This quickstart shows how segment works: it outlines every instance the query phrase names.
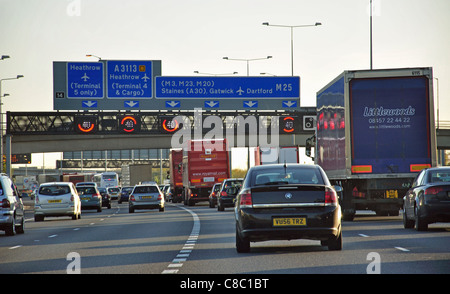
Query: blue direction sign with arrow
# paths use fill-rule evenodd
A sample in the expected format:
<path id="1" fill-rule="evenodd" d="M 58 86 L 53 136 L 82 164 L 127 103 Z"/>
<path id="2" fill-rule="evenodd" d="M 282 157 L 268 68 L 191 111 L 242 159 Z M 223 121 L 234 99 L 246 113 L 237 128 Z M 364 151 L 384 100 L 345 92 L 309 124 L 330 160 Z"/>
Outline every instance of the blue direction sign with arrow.
<path id="1" fill-rule="evenodd" d="M 103 63 L 99 62 L 67 62 L 67 98 L 102 98 L 104 95 L 103 70 Z"/>
<path id="2" fill-rule="evenodd" d="M 161 76 L 156 78 L 156 98 L 235 98 L 239 99 L 254 98 L 300 98 L 300 81 L 299 77 L 183 77 Z"/>
<path id="3" fill-rule="evenodd" d="M 107 85 L 107 98 L 152 98 L 152 61 L 107 61 L 107 71 L 106 75 Z"/>

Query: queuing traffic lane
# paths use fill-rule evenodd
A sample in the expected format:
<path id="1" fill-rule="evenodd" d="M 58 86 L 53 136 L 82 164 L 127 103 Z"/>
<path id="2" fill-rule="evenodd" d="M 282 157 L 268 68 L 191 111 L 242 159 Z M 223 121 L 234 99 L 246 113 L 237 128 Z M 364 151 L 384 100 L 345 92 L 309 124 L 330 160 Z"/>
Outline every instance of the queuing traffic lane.
<path id="1" fill-rule="evenodd" d="M 166 212 L 155 210 L 144 210 L 132 214 L 128 214 L 127 203 L 119 205 L 115 204 L 111 210 L 104 209 L 100 214 L 94 211 L 82 211 L 82 219 L 74 221 L 69 218 L 48 218 L 43 222 L 26 221 L 25 234 L 8 237 L 0 234 L 0 273 L 64 273 L 75 270 L 75 260 L 68 254 L 74 252 L 79 255 L 80 273 L 148 273 L 159 274 L 166 268 L 168 263 L 175 257 L 180 248 L 184 243 L 192 228 L 192 217 L 184 211 L 177 208 L 166 207 Z"/>
<path id="2" fill-rule="evenodd" d="M 196 206 L 191 208 L 199 217 L 202 229 L 196 245 L 188 260 L 179 271 L 180 274 L 204 274 L 208 273 L 217 274 L 337 274 L 348 273 L 352 274 L 381 273 L 450 273 L 450 225 L 444 223 L 432 224 L 428 232 L 419 232 L 403 228 L 401 217 L 379 217 L 363 212 L 356 216 L 354 222 L 343 222 L 343 251 L 329 251 L 327 247 L 321 246 L 319 241 L 307 240 L 273 241 L 252 243 L 250 253 L 240 254 L 235 251 L 235 228 L 233 212 L 231 208 L 222 213 L 204 206 Z"/>
<path id="3" fill-rule="evenodd" d="M 252 243 L 251 253 L 237 254 L 235 247 L 235 231 L 233 209 L 228 207 L 223 213 L 202 203 L 192 207 L 186 207 L 181 204 L 168 204 L 164 213 L 154 210 L 144 210 L 128 214 L 127 202 L 102 212 L 84 211 L 80 220 L 74 221 L 69 218 L 49 218 L 42 222 L 26 221 L 25 234 L 9 237 L 0 234 L 0 273 L 65 273 L 73 268 L 72 258 L 68 260 L 68 254 L 74 252 L 80 254 L 80 273 L 111 273 L 242 274 L 354 273 L 361 274 L 376 272 L 385 273 L 450 273 L 450 224 L 431 224 L 428 233 L 403 229 L 401 217 L 379 217 L 371 215 L 358 215 L 353 222 L 343 222 L 343 251 L 329 251 L 317 241 L 301 240 Z"/>

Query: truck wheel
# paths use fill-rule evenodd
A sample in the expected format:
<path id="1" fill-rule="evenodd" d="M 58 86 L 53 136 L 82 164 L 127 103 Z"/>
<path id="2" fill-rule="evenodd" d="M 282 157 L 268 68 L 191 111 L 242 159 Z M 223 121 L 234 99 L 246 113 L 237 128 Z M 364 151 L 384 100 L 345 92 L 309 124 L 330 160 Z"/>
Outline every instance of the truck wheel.
<path id="1" fill-rule="evenodd" d="M 354 220 L 355 212 L 354 210 L 344 210 L 343 215 L 343 217 L 342 217 L 344 221 L 352 221 Z"/>

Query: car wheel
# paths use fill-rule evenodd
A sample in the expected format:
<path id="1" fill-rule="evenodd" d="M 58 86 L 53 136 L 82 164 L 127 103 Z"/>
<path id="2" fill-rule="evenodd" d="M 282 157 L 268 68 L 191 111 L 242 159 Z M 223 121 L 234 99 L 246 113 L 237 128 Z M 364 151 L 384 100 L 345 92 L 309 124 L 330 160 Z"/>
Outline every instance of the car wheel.
<path id="1" fill-rule="evenodd" d="M 403 224 L 405 229 L 409 229 L 414 228 L 415 222 L 414 224 L 414 220 L 409 220 L 407 216 L 406 208 L 404 206 L 403 208 Z"/>
<path id="2" fill-rule="evenodd" d="M 217 205 L 219 205 L 217 207 L 218 211 L 224 211 L 224 208 L 221 202 L 219 200 Z"/>
<path id="3" fill-rule="evenodd" d="M 248 237 L 242 237 L 239 231 L 238 225 L 236 223 L 236 249 L 238 253 L 246 253 L 250 252 L 250 242 Z"/>
<path id="4" fill-rule="evenodd" d="M 342 250 L 342 231 L 341 231 L 338 237 L 335 240 L 334 238 L 329 240 L 328 243 L 328 249 L 330 250 L 334 250 L 334 251 L 338 250 Z"/>
<path id="5" fill-rule="evenodd" d="M 102 207 L 101 206 L 97 208 L 97 212 L 102 212 Z"/>
<path id="6" fill-rule="evenodd" d="M 418 231 L 427 231 L 428 227 L 428 223 L 421 217 L 420 218 L 420 213 L 418 208 L 416 205 L 415 212 L 415 229 Z"/>
<path id="7" fill-rule="evenodd" d="M 129 213 L 134 213 L 134 208 L 130 207 L 129 208 Z"/>
<path id="8" fill-rule="evenodd" d="M 15 222 L 15 218 L 13 218 L 13 220 L 11 224 L 9 224 L 5 231 L 6 235 L 8 236 L 12 236 L 16 234 Z"/>
<path id="9" fill-rule="evenodd" d="M 159 210 L 160 212 L 164 212 L 165 211 L 165 207 L 163 206 L 164 207 L 160 207 Z"/>
<path id="10" fill-rule="evenodd" d="M 23 234 L 24 232 L 24 227 L 25 221 L 24 216 L 21 221 L 20 227 L 19 225 L 16 229 L 17 234 Z"/>

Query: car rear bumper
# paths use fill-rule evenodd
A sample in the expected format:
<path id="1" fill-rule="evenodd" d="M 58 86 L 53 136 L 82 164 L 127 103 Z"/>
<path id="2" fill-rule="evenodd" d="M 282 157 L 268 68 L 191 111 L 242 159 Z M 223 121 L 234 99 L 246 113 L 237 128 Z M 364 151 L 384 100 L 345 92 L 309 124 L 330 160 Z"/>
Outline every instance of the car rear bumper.
<path id="1" fill-rule="evenodd" d="M 238 213 L 237 220 L 239 231 L 242 237 L 249 238 L 250 241 L 283 240 L 299 239 L 328 240 L 331 238 L 338 237 L 341 231 L 341 214 L 340 207 L 323 207 L 291 210 L 275 209 L 241 209 Z M 304 218 L 306 222 L 304 225 L 294 226 L 284 226 L 280 227 L 274 226 L 274 218 Z"/>
<path id="2" fill-rule="evenodd" d="M 52 207 L 54 208 L 44 208 L 36 205 L 35 208 L 34 213 L 35 215 L 44 216 L 71 216 L 75 214 L 76 210 L 74 206 Z"/>
<path id="3" fill-rule="evenodd" d="M 101 201 L 81 201 L 81 208 L 84 209 L 96 209 L 103 206 Z"/>
<path id="4" fill-rule="evenodd" d="M 138 202 L 130 201 L 129 203 L 129 207 L 135 209 L 159 209 L 163 207 L 164 207 L 164 203 L 159 201 L 158 202 L 152 201 L 154 202 Z"/>
<path id="5" fill-rule="evenodd" d="M 439 203 L 429 203 L 424 205 L 420 207 L 419 214 L 420 212 L 420 217 L 424 219 L 428 222 L 430 223 L 437 222 L 450 222 L 450 202 L 441 202 Z"/>

